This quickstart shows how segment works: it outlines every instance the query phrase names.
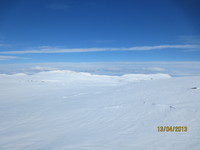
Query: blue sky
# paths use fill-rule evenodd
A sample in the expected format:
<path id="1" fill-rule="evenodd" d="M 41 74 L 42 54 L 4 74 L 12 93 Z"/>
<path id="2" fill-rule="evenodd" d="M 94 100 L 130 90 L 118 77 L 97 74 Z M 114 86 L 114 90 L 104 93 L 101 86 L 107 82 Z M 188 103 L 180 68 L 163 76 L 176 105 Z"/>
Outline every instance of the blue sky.
<path id="1" fill-rule="evenodd" d="M 136 0 L 0 0 L 0 63 L 31 63 L 54 62 L 124 62 L 147 61 L 200 61 L 200 2 L 197 0 Z"/>

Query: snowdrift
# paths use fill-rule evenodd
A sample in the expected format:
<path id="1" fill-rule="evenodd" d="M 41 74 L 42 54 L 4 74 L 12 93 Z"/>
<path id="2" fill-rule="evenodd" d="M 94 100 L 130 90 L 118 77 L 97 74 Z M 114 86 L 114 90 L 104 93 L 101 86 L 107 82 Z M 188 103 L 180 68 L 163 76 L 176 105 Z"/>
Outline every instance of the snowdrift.
<path id="1" fill-rule="evenodd" d="M 37 149 L 46 150 L 126 150 L 140 149 L 156 150 L 199 150 L 200 146 L 200 100 L 199 102 L 200 93 L 199 89 L 200 83 L 200 77 L 190 77 L 172 78 L 166 74 L 152 74 L 148 75 L 142 74 L 130 74 L 119 76 L 96 75 L 88 73 L 58 70 L 54 71 L 42 72 L 31 75 L 26 74 L 0 75 L 0 149 L 7 150 L 19 150 L 24 149 L 33 150 Z M 157 126 L 188 126 L 188 132 L 158 132 Z"/>

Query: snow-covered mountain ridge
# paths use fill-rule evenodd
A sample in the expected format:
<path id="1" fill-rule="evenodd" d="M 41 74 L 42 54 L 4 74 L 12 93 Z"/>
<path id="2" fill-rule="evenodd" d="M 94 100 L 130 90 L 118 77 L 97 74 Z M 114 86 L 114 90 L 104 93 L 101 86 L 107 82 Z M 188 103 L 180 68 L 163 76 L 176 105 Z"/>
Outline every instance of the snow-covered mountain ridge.
<path id="1" fill-rule="evenodd" d="M 4 80 L 3 78 L 7 78 L 12 79 L 14 76 L 15 78 L 14 79 L 15 81 L 20 80 L 20 81 L 25 80 L 32 82 L 36 81 L 47 82 L 60 82 L 64 83 L 73 81 L 73 83 L 79 82 L 83 81 L 82 82 L 90 83 L 88 81 L 94 82 L 98 82 L 98 81 L 102 83 L 105 82 L 111 82 L 115 83 L 122 82 L 132 82 L 141 81 L 158 79 L 171 78 L 171 76 L 167 74 L 163 74 L 159 73 L 155 74 L 127 74 L 119 76 L 102 75 L 98 75 L 85 72 L 76 72 L 68 70 L 55 70 L 53 71 L 46 71 L 37 73 L 30 75 L 23 73 L 18 73 L 10 75 L 4 74 L 0 74 L 1 79 Z"/>

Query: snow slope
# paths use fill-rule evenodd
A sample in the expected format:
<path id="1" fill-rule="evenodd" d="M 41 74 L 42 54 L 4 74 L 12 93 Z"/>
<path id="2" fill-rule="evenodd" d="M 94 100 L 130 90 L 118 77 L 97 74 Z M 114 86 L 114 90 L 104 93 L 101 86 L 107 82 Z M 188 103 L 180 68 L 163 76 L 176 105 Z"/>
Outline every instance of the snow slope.
<path id="1" fill-rule="evenodd" d="M 46 72 L 41 72 L 33 75 L 19 74 L 10 75 L 0 74 L 0 149 L 3 150 L 135 150 L 196 150 L 200 150 L 200 89 L 191 89 L 194 87 L 200 87 L 200 77 L 186 77 L 172 78 L 166 74 L 153 74 L 149 75 L 133 74 L 118 76 L 95 75 L 87 73 L 68 71 L 50 71 Z M 158 132 L 157 126 L 188 126 L 188 132 Z"/>

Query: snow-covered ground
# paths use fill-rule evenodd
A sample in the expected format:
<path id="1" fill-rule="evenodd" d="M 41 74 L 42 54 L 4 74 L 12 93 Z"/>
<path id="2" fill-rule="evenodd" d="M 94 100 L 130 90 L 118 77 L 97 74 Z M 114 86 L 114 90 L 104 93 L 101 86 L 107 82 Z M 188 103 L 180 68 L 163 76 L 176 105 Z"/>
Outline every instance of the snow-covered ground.
<path id="1" fill-rule="evenodd" d="M 128 74 L 120 76 L 96 75 L 88 73 L 68 71 L 58 71 L 54 70 L 28 75 L 21 73 L 11 75 L 3 74 L 0 75 L 0 149 L 3 150 L 200 150 L 200 77 L 179 77 L 173 78 L 166 74 Z M 188 132 L 158 132 L 158 126 L 188 126 Z"/>

